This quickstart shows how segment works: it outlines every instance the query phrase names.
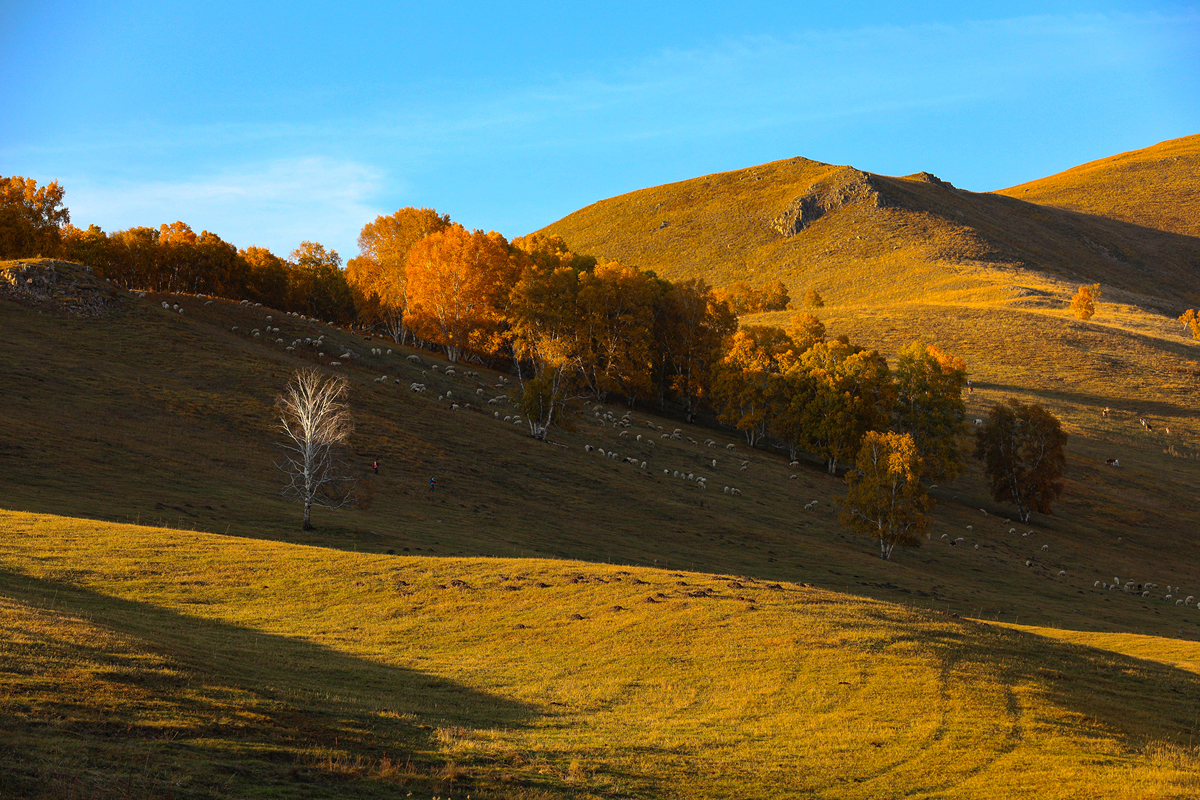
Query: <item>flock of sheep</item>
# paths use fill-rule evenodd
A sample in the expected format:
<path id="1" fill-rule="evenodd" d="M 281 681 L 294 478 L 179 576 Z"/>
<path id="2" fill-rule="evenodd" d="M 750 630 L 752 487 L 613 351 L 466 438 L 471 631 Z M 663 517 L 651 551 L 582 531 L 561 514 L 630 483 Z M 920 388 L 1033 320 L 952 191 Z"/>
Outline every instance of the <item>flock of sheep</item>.
<path id="1" fill-rule="evenodd" d="M 648 419 L 643 422 L 651 432 L 630 434 L 634 423 L 631 411 L 618 416 L 601 404 L 584 401 L 585 407 L 600 430 L 617 429 L 619 438 L 653 452 L 657 439 L 669 443 L 687 441 L 697 452 L 701 448 L 721 448 L 730 453 L 737 448 L 732 442 L 722 446 L 712 437 L 700 443 L 677 428 L 669 432 Z M 482 402 L 488 391 L 479 380 L 480 373 L 450 365 L 429 364 L 426 370 L 419 354 L 405 356 L 407 362 L 421 369 L 421 381 L 414 380 L 408 385 L 411 392 L 422 395 L 428 391 L 428 371 L 447 378 L 475 379 L 477 386 L 474 393 L 477 402 Z M 251 328 L 249 335 L 253 339 L 275 336 L 273 343 L 290 352 L 305 347 L 315 351 L 318 359 L 325 359 L 326 334 L 294 338 L 289 344 L 278 335 L 281 331 L 271 314 L 265 314 L 261 328 Z M 1159 587 L 1158 583 L 1138 583 L 1132 579 L 1122 582 L 1115 577 L 1111 583 L 1096 579 L 1093 588 L 1150 598 Z M 703 490 L 708 488 L 709 477 L 693 470 L 662 467 L 662 475 L 689 482 Z M 508 391 L 510 380 L 501 375 L 494 387 L 503 391 L 486 400 L 488 406 L 505 407 L 515 404 Z M 1195 603 L 1194 595 L 1184 596 L 1179 586 L 1168 586 L 1162 599 L 1184 608 Z M 336 368 L 343 362 L 360 357 L 351 348 L 338 346 L 329 350 L 340 354 L 325 363 Z M 470 403 L 455 396 L 453 389 L 447 389 L 437 397 L 440 402 L 449 403 L 449 409 L 472 408 Z M 527 422 L 519 412 L 505 415 L 503 407 L 492 412 L 496 420 L 519 426 Z M 616 460 L 622 457 L 617 452 L 598 445 L 588 444 L 583 447 L 585 453 L 598 453 L 601 458 Z M 649 469 L 649 462 L 643 457 L 628 455 L 621 460 L 643 470 Z M 942 533 L 940 539 L 950 546 L 964 546 L 967 538 Z M 335 326 L 295 312 L 284 313 L 312 325 Z M 180 314 L 185 312 L 181 304 L 161 301 L 162 309 Z M 383 375 L 372 381 L 377 384 L 401 384 L 401 378 Z M 370 355 L 378 357 L 393 356 L 393 349 L 370 347 Z M 723 494 L 740 497 L 743 491 L 732 485 L 723 485 Z M 705 456 L 704 466 L 715 471 L 718 467 L 718 459 Z M 820 505 L 817 499 L 803 505 L 804 511 L 812 511 Z M 241 301 L 241 307 L 258 310 L 262 304 Z M 750 466 L 750 460 L 741 460 L 737 470 L 744 473 Z M 1035 558 L 1023 558 L 1025 567 L 1035 567 Z M 213 304 L 213 299 L 198 295 L 206 306 Z M 1036 534 L 1032 529 L 1021 534 L 1022 540 Z M 1051 546 L 1042 543 L 1040 552 L 1047 553 Z M 1018 529 L 1009 526 L 1008 535 L 1015 535 Z M 1059 570 L 1056 577 L 1064 577 L 1067 570 Z M 793 469 L 800 465 L 794 460 L 788 466 Z M 797 474 L 791 472 L 788 479 L 797 480 Z M 146 292 L 134 292 L 144 299 Z M 973 531 L 973 525 L 966 525 L 966 531 Z M 986 518 L 987 510 L 979 509 Z M 236 324 L 231 331 L 238 332 Z"/>

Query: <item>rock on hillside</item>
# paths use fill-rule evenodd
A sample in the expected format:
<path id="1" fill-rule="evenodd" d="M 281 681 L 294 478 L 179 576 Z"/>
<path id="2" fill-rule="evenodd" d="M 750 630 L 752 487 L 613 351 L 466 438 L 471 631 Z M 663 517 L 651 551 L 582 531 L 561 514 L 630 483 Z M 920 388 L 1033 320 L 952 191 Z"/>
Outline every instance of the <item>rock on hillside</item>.
<path id="1" fill-rule="evenodd" d="M 0 265 L 0 298 L 9 299 L 28 306 L 61 311 L 82 316 L 90 316 L 109 313 L 119 308 L 121 304 L 120 293 L 107 282 L 94 276 L 90 267 L 68 262 L 43 259 L 10 261 Z"/>
<path id="2" fill-rule="evenodd" d="M 542 229 L 562 237 L 573 250 L 650 269 L 671 280 L 701 277 L 717 287 L 739 280 L 758 282 L 779 278 L 788 283 L 795 297 L 811 286 L 833 303 L 928 302 L 1017 302 L 1031 291 L 1051 289 L 1062 308 L 1079 284 L 1100 282 L 1110 298 L 1173 314 L 1200 301 L 1200 239 L 990 193 L 970 193 L 927 173 L 894 178 L 797 158 L 640 190 L 592 204 Z"/>

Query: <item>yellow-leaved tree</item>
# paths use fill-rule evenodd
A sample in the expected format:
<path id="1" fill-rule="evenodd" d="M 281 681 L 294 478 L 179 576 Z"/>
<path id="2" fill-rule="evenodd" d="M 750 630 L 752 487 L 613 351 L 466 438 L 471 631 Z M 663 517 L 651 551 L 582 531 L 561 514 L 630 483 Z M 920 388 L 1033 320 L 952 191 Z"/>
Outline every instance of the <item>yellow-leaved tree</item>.
<path id="1" fill-rule="evenodd" d="M 921 481 L 921 463 L 913 438 L 907 434 L 870 431 L 864 435 L 853 469 L 845 474 L 849 489 L 839 517 L 841 524 L 850 531 L 879 540 L 881 558 L 889 560 L 895 545 L 918 546 L 921 534 L 928 530 L 930 523 L 927 513 L 933 505 Z"/>
<path id="2" fill-rule="evenodd" d="M 448 214 L 439 215 L 434 209 L 405 207 L 388 216 L 380 216 L 363 226 L 358 239 L 360 254 L 346 264 L 346 277 L 354 295 L 360 323 L 369 328 L 378 326 L 397 343 L 403 344 L 409 332 L 406 317 L 408 302 L 406 265 L 408 253 L 416 242 L 431 234 L 444 230 L 451 224 Z"/>
<path id="3" fill-rule="evenodd" d="M 649 392 L 652 386 L 654 314 L 660 298 L 660 287 L 652 275 L 612 260 L 596 266 L 591 272 L 580 272 L 579 306 L 583 369 L 594 391 L 601 399 L 606 392 L 620 392 L 632 404 L 638 396 Z"/>
<path id="4" fill-rule="evenodd" d="M 1095 314 L 1097 302 L 1101 296 L 1100 284 L 1081 285 L 1071 301 L 1070 308 L 1079 320 L 1088 320 Z"/>
<path id="5" fill-rule="evenodd" d="M 748 443 L 752 448 L 767 434 L 772 406 L 772 382 L 774 377 L 783 374 L 797 361 L 796 345 L 784 330 L 778 327 L 746 325 L 726 339 L 723 357 L 717 366 L 714 383 L 720 421 L 742 430 Z"/>
<path id="6" fill-rule="evenodd" d="M 501 346 L 499 334 L 506 320 L 505 308 L 510 287 L 515 283 L 520 267 L 505 238 L 498 233 L 469 232 L 459 224 L 452 224 L 444 230 L 426 236 L 414 244 L 406 258 L 408 315 L 412 330 L 423 339 L 441 344 L 451 362 L 457 362 L 464 352 L 493 353 Z"/>

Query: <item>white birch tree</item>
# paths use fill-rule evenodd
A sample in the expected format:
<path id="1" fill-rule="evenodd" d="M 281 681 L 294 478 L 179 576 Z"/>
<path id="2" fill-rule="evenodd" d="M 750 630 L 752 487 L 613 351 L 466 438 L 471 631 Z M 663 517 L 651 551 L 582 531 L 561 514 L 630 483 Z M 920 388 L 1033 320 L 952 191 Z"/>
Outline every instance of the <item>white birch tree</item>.
<path id="1" fill-rule="evenodd" d="M 286 438 L 281 445 L 284 457 L 276 464 L 288 479 L 280 494 L 303 503 L 303 530 L 311 530 L 311 506 L 335 509 L 353 503 L 356 478 L 340 456 L 354 427 L 346 400 L 348 381 L 340 376 L 325 379 L 315 368 L 297 370 L 283 393 L 276 398 L 276 408 L 279 414 L 279 428 Z"/>

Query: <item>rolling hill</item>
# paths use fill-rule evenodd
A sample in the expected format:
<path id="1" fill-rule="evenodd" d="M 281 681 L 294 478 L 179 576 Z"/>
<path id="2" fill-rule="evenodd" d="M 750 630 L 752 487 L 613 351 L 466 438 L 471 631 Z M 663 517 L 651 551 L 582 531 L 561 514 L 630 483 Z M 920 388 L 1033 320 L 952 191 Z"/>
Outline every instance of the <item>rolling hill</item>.
<path id="1" fill-rule="evenodd" d="M 887 303 L 936 300 L 953 304 L 1010 302 L 1025 307 L 1057 307 L 1082 283 L 1102 283 L 1112 300 L 1177 316 L 1183 306 L 1200 304 L 1200 238 L 992 194 L 963 191 L 927 173 L 896 178 L 796 158 L 646 189 L 594 203 L 544 228 L 578 251 L 633 264 L 671 279 L 702 277 L 717 287 L 738 280 L 783 279 L 797 295 L 812 286 L 834 304 Z"/>
<path id="2" fill-rule="evenodd" d="M 1200 542 L 1194 524 L 1200 509 L 1200 349 L 1172 319 L 1193 275 L 1194 237 L 1005 197 L 962 192 L 928 175 L 894 179 L 798 159 L 634 193 L 589 207 L 550 227 L 579 251 L 621 258 L 672 277 L 783 279 L 823 292 L 828 329 L 892 355 L 917 335 L 966 359 L 973 381 L 969 417 L 1011 396 L 1043 403 L 1069 431 L 1066 493 L 1053 513 L 1018 527 L 990 497 L 974 461 L 953 485 L 938 487 L 929 539 L 882 562 L 872 542 L 847 535 L 836 522 L 844 484 L 814 461 L 793 465 L 712 423 L 689 425 L 650 409 L 588 405 L 546 445 L 511 422 L 514 377 L 484 365 L 450 367 L 438 354 L 373 340 L 308 319 L 213 298 L 116 292 L 70 263 L 0 264 L 0 272 L 49 287 L 36 298 L 0 299 L 0 486 L 0 797 L 682 797 L 809 796 L 844 797 L 1195 797 L 1200 791 L 1195 707 L 1200 698 Z M 315 531 L 301 532 L 299 507 L 280 498 L 273 401 L 296 368 L 315 365 L 347 376 L 356 427 L 350 446 L 366 473 L 367 507 L 314 514 Z M 1101 282 L 1106 294 L 1093 321 L 1069 319 L 1064 299 L 1082 281 Z M 793 311 L 756 317 L 786 326 Z M 322 349 L 287 343 L 322 337 Z"/>
<path id="3" fill-rule="evenodd" d="M 1164 142 L 1142 149 L 1119 154 L 1078 166 L 1055 175 L 1001 190 L 996 193 L 1026 201 L 1108 218 L 1144 227 L 1195 237 L 1200 236 L 1200 134 Z"/>

